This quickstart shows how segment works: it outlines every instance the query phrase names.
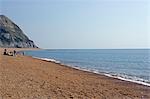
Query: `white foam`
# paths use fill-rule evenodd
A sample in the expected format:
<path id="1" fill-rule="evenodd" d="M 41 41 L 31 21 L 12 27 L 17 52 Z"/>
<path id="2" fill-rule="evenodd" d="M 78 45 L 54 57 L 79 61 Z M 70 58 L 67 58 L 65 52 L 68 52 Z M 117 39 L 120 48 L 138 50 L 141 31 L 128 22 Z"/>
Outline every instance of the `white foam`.
<path id="1" fill-rule="evenodd" d="M 105 76 L 115 78 L 126 81 L 133 82 L 138 84 L 147 85 L 145 86 L 150 86 L 150 84 L 142 81 L 145 81 L 141 79 L 142 80 L 138 79 L 131 79 L 130 77 L 130 79 L 119 76 L 114 76 L 110 74 L 104 74 Z"/>
<path id="2" fill-rule="evenodd" d="M 64 65 L 70 67 L 80 70 L 90 72 L 97 74 L 105 75 L 105 76 L 114 78 L 122 80 L 131 82 L 143 85 L 148 86 L 150 87 L 150 83 L 147 83 L 143 81 L 145 80 L 141 79 L 134 77 L 129 77 L 125 75 L 124 76 L 122 75 L 115 75 L 107 73 L 102 73 L 97 70 L 93 70 L 85 68 L 81 68 L 77 66 L 68 65 L 66 64 L 62 64 L 61 62 L 54 59 L 46 58 L 32 57 L 34 58 L 44 60 L 50 62 L 54 62 L 55 63 Z"/>
<path id="3" fill-rule="evenodd" d="M 97 70 L 93 70 L 84 68 L 76 67 L 70 66 L 76 69 L 85 71 L 90 72 L 97 74 L 105 75 L 105 76 L 114 78 L 122 80 L 131 82 L 143 85 L 148 86 L 150 86 L 150 84 L 143 81 L 145 80 L 137 78 L 136 77 L 132 78 L 124 75 L 124 76 L 121 77 L 121 74 L 120 76 L 118 75 L 113 75 L 106 73 L 101 73 Z"/>
<path id="4" fill-rule="evenodd" d="M 38 59 L 39 59 L 50 62 L 59 63 L 61 62 L 54 59 L 46 58 L 32 57 Z"/>

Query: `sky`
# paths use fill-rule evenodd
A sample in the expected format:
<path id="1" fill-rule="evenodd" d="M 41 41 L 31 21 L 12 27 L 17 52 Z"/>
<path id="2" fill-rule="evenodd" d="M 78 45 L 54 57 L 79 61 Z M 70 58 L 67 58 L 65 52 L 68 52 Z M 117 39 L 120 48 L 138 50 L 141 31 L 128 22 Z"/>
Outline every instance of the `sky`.
<path id="1" fill-rule="evenodd" d="M 150 4 L 149 0 L 0 0 L 0 14 L 6 15 L 8 17 L 18 25 L 30 39 L 32 39 L 38 46 L 42 48 L 57 49 L 112 49 L 135 48 L 150 48 Z"/>

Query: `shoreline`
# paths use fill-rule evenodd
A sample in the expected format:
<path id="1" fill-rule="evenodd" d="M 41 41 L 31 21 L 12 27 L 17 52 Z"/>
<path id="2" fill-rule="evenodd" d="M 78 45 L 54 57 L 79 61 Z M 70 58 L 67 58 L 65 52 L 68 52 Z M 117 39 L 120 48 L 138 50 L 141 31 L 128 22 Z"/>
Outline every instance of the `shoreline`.
<path id="1" fill-rule="evenodd" d="M 71 68 L 76 69 L 80 71 L 88 72 L 96 74 L 101 75 L 108 77 L 113 78 L 124 81 L 133 83 L 146 86 L 149 87 L 150 87 L 150 83 L 140 81 L 132 79 L 124 78 L 120 76 L 114 76 L 108 73 L 100 72 L 93 71 L 91 70 L 85 69 L 75 66 L 64 64 L 61 63 L 61 62 L 54 59 L 46 58 L 35 57 L 31 56 L 33 58 L 45 61 L 55 63 L 60 65 L 63 66 Z"/>
<path id="2" fill-rule="evenodd" d="M 21 99 L 21 98 L 28 99 L 39 98 L 43 99 L 52 98 L 56 98 L 61 97 L 62 99 L 71 98 L 76 98 L 81 99 L 85 98 L 90 99 L 92 98 L 97 99 L 105 98 L 108 99 L 137 98 L 142 98 L 146 99 L 150 98 L 149 91 L 150 93 L 150 87 L 143 85 L 131 82 L 120 80 L 116 78 L 108 77 L 105 75 L 98 74 L 86 71 L 80 70 L 62 64 L 36 59 L 30 56 L 24 56 L 20 55 L 15 57 L 9 56 L 5 56 L 0 54 L 1 65 L 0 66 L 1 67 L 0 74 L 1 78 L 0 89 L 0 98 Z M 24 49 L 15 49 L 18 51 L 23 51 Z M 0 53 L 4 50 L 0 49 Z"/>

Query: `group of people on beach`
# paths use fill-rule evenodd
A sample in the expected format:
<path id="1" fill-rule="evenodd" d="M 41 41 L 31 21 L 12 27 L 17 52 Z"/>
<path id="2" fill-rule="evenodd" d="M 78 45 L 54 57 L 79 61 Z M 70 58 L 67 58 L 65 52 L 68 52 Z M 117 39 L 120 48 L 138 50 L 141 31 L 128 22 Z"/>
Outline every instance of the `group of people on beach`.
<path id="1" fill-rule="evenodd" d="M 16 54 L 20 54 L 24 55 L 24 52 L 18 52 L 15 50 L 11 51 L 7 51 L 7 49 L 4 49 L 3 55 L 14 56 L 18 55 Z"/>

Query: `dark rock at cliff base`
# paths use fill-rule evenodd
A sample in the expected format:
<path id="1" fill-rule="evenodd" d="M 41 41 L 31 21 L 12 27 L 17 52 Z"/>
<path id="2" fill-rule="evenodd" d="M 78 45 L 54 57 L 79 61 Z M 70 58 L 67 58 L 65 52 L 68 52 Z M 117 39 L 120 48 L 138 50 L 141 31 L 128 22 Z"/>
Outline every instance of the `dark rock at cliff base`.
<path id="1" fill-rule="evenodd" d="M 18 26 L 7 17 L 3 15 L 0 15 L 0 47 L 7 47 L 11 48 L 9 47 L 16 48 L 38 48 L 34 43 L 33 41 L 28 38 Z"/>

